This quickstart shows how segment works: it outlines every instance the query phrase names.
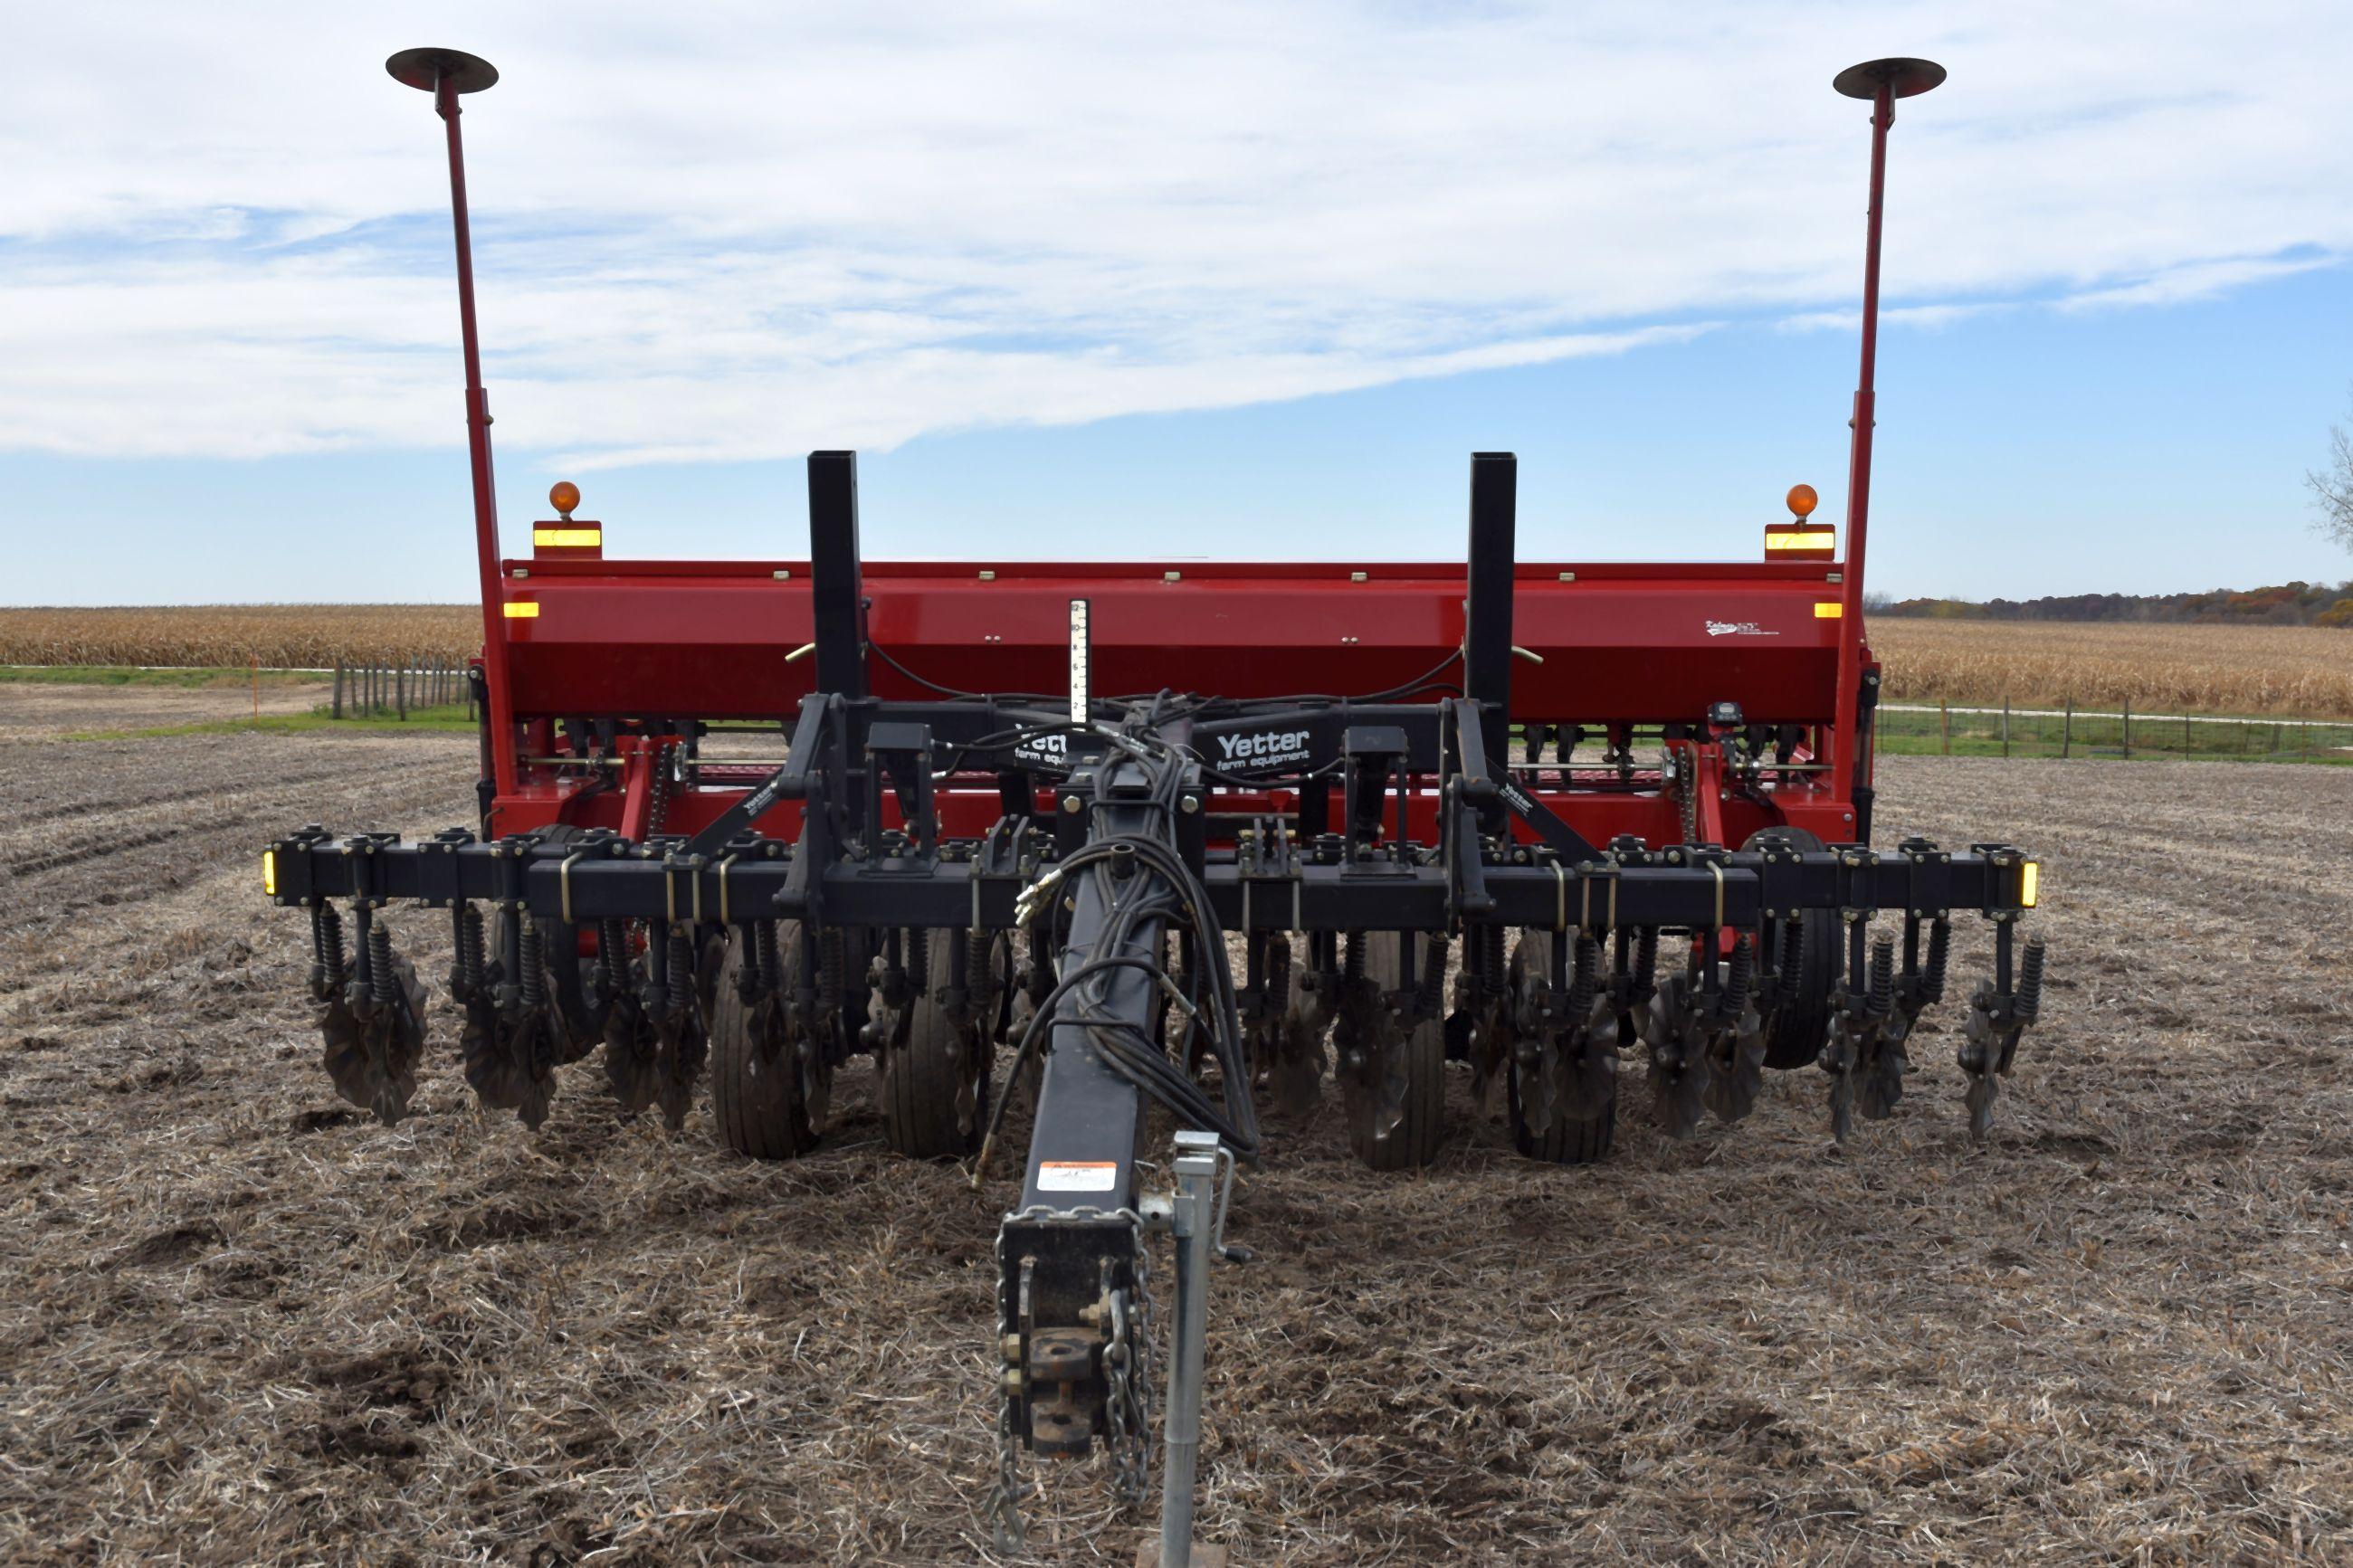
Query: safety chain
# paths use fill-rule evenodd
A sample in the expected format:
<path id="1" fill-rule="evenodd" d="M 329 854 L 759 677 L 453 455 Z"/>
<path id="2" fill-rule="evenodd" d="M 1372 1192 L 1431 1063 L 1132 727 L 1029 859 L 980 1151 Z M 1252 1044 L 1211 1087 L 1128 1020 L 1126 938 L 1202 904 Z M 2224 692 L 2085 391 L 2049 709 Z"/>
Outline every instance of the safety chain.
<path id="1" fill-rule="evenodd" d="M 1153 1378 L 1158 1363 L 1153 1340 L 1148 1256 L 1142 1214 L 1129 1206 L 1110 1211 L 1092 1205 L 1060 1210 L 1039 1205 L 1007 1214 L 992 1247 L 999 1283 L 998 1344 L 1003 1345 L 1018 1334 L 1002 1287 L 1005 1226 L 1013 1223 L 1096 1224 L 1124 1219 L 1134 1238 L 1134 1308 L 1124 1305 L 1122 1291 L 1109 1292 L 1113 1318 L 1104 1353 L 1115 1492 L 1124 1506 L 1135 1507 L 1148 1496 Z M 1026 1539 L 1021 1504 L 1029 1489 L 1018 1475 L 1019 1440 L 1016 1403 L 1000 1395 L 997 1482 L 986 1508 L 998 1551 L 1016 1552 Z"/>
<path id="2" fill-rule="evenodd" d="M 1148 1239 L 1139 1229 L 1134 1269 L 1134 1405 L 1133 1416 L 1137 1450 L 1134 1458 L 1137 1495 L 1134 1500 L 1140 1504 L 1148 1493 L 1151 1435 L 1161 1385 L 1154 1302 L 1150 1282 L 1150 1255 Z"/>
<path id="3" fill-rule="evenodd" d="M 670 747 L 660 747 L 656 752 L 649 790 L 647 832 L 649 836 L 661 833 L 665 828 L 672 790 Z"/>
<path id="4" fill-rule="evenodd" d="M 1114 1493 L 1124 1507 L 1139 1508 L 1149 1496 L 1155 1361 L 1148 1251 L 1141 1230 L 1136 1235 L 1132 1285 L 1111 1293 L 1113 1329 L 1103 1355 L 1109 1393 L 1106 1406 L 1111 1427 L 1110 1453 L 1114 1471 Z"/>
<path id="5" fill-rule="evenodd" d="M 1671 753 L 1676 763 L 1673 773 L 1683 845 L 1689 846 L 1695 844 L 1698 837 L 1698 816 L 1696 749 L 1687 752 Z"/>
<path id="6" fill-rule="evenodd" d="M 994 1543 L 1001 1552 L 1010 1553 L 1018 1550 L 1026 1538 L 1021 1506 L 1024 1489 L 1018 1472 L 1018 1405 L 999 1388 L 997 1481 L 984 1512 L 991 1521 Z M 992 1248 L 997 1267 L 997 1290 L 999 1304 L 997 1345 L 1002 1347 L 1018 1333 L 1003 1285 L 1004 1232 L 1002 1224 Z"/>

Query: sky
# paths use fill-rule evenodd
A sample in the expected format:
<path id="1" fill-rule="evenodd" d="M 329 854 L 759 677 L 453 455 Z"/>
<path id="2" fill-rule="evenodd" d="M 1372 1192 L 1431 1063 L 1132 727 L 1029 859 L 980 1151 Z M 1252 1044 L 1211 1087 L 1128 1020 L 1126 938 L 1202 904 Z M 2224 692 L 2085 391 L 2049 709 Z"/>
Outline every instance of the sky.
<path id="1" fill-rule="evenodd" d="M 2353 559 L 2315 533 L 2303 480 L 2353 406 L 2352 6 L 2306 4 L 1535 5 L 1472 4 L 643 5 L 578 0 L 559 6 L 81 4 L 15 12 L 12 55 L 45 62 L 0 100 L 0 604 L 466 600 L 475 589 L 445 158 L 430 100 L 389 79 L 383 58 L 417 43 L 470 49 L 503 73 L 463 116 L 501 513 L 512 553 L 554 479 L 576 480 L 613 555 L 786 557 L 805 552 L 805 453 L 857 447 L 869 556 L 1450 559 L 1462 551 L 1471 451 L 1517 451 L 1524 559 L 1753 559 L 1789 484 L 1805 480 L 1842 517 L 1861 269 L 1868 109 L 1829 89 L 1839 68 L 1889 53 L 1938 59 L 1950 81 L 1900 108 L 1891 141 L 1871 588 L 1900 595 L 2158 592 L 2353 576 Z"/>

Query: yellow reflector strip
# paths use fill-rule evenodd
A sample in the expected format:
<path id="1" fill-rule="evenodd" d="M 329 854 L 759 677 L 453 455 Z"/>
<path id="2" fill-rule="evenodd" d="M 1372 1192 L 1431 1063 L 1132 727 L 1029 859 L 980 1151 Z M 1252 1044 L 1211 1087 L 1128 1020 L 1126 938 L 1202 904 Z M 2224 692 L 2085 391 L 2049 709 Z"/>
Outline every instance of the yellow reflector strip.
<path id="1" fill-rule="evenodd" d="M 533 530 L 533 540 L 534 547 L 601 548 L 601 530 L 590 528 L 538 528 Z"/>
<path id="2" fill-rule="evenodd" d="M 1807 550 L 1829 550 L 1834 548 L 1835 533 L 1829 530 L 1801 531 L 1768 532 L 1765 537 L 1765 546 L 1767 552 Z"/>
<path id="3" fill-rule="evenodd" d="M 2021 907 L 2030 909 L 2037 906 L 2039 895 L 2039 863 L 2030 859 L 2022 864 L 2020 899 Z"/>
<path id="4" fill-rule="evenodd" d="M 1815 602 L 1814 608 L 1814 617 L 1820 619 L 1829 619 L 1841 618 L 1842 615 L 1842 602 L 1837 601 Z M 509 607 L 512 614 L 513 605 Z"/>
<path id="5" fill-rule="evenodd" d="M 508 618 L 537 618 L 540 613 L 540 605 L 534 601 L 507 602 L 503 606 L 503 614 Z"/>
<path id="6" fill-rule="evenodd" d="M 277 880 L 274 849 L 265 851 L 261 858 L 263 885 L 265 895 L 274 897 L 277 889 Z"/>

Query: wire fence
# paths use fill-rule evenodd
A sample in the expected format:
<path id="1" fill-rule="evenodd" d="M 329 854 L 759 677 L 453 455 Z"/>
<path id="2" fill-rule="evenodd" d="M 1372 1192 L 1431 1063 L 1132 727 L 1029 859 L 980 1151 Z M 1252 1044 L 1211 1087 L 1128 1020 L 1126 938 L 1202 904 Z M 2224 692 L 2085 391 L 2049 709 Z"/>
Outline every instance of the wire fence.
<path id="1" fill-rule="evenodd" d="M 1880 750 L 1894 752 L 2016 757 L 2161 757 L 2230 760 L 2353 762 L 2353 720 L 2189 714 L 2081 710 L 2063 700 L 2059 706 L 1914 704 L 1880 704 L 1875 722 Z"/>
<path id="2" fill-rule="evenodd" d="M 463 661 L 432 660 L 411 663 L 348 665 L 339 662 L 334 668 L 330 712 L 332 719 L 385 717 L 406 721 L 412 711 L 464 708 L 470 721 L 474 719 L 474 691 Z"/>

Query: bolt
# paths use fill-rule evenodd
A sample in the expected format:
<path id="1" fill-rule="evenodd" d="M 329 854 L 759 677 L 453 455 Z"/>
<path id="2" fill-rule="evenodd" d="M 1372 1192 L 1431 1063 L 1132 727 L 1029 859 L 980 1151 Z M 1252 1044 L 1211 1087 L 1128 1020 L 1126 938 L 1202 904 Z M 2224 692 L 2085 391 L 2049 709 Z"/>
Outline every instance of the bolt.
<path id="1" fill-rule="evenodd" d="M 1180 809 L 1187 815 L 1197 814 L 1200 808 L 1199 796 L 1186 795 L 1180 797 Z"/>
<path id="2" fill-rule="evenodd" d="M 1066 814 L 1077 814 L 1082 808 L 1082 803 L 1076 795 L 1069 795 L 1062 798 L 1061 809 Z"/>

